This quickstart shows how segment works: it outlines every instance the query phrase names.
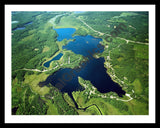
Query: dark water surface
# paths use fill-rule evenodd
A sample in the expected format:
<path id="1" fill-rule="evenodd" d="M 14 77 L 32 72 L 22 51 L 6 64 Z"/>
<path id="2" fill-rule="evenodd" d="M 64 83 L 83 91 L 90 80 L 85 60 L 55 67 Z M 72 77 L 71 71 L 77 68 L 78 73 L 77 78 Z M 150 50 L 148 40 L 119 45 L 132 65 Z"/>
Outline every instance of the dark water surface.
<path id="1" fill-rule="evenodd" d="M 70 50 L 77 54 L 80 54 L 86 57 L 93 57 L 93 54 L 99 52 L 103 52 L 103 50 L 104 50 L 102 45 L 99 44 L 100 40 L 101 41 L 103 40 L 99 38 L 95 38 L 92 36 L 88 35 L 86 36 L 75 36 L 74 38 L 75 40 L 68 43 L 67 45 L 63 46 L 63 50 L 64 49 Z"/>
<path id="2" fill-rule="evenodd" d="M 106 68 L 104 68 L 104 58 L 95 59 L 92 55 L 97 52 L 103 52 L 103 46 L 98 43 L 103 40 L 99 38 L 95 38 L 89 35 L 87 36 L 78 36 L 72 37 L 72 35 L 75 31 L 75 29 L 71 28 L 64 28 L 62 29 L 55 29 L 57 32 L 59 36 L 58 35 L 58 40 L 60 41 L 67 37 L 67 39 L 77 39 L 74 41 L 70 41 L 67 45 L 63 47 L 63 49 L 72 50 L 74 53 L 84 55 L 82 56 L 88 57 L 88 61 L 82 63 L 80 68 L 72 69 L 69 68 L 61 69 L 49 76 L 44 82 L 40 82 L 39 85 L 43 86 L 48 84 L 50 83 L 54 86 L 58 88 L 61 92 L 67 92 L 72 98 L 72 92 L 78 90 L 83 90 L 83 87 L 81 87 L 78 81 L 78 76 L 79 76 L 86 80 L 89 80 L 97 89 L 99 91 L 102 93 L 106 93 L 111 91 L 116 93 L 120 96 L 124 95 L 126 93 L 122 89 L 117 83 L 113 82 L 109 75 L 106 72 Z"/>

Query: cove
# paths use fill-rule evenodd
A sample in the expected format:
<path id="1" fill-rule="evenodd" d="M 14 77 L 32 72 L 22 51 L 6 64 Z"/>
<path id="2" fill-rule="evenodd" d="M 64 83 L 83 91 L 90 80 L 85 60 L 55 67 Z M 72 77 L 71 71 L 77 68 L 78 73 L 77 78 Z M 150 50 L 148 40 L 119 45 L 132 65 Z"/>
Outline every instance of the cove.
<path id="1" fill-rule="evenodd" d="M 78 106 L 74 100 L 72 93 L 74 91 L 81 90 L 85 89 L 79 84 L 78 80 L 78 76 L 82 77 L 84 80 L 88 80 L 96 87 L 99 92 L 104 93 L 111 92 L 109 91 L 116 92 L 121 98 L 124 94 L 125 96 L 125 91 L 123 91 L 119 84 L 112 81 L 111 77 L 107 74 L 106 70 L 107 70 L 104 66 L 104 62 L 105 62 L 104 58 L 99 58 L 97 59 L 93 57 L 93 54 L 99 52 L 103 52 L 104 50 L 103 46 L 99 44 L 101 40 L 102 42 L 102 39 L 93 37 L 89 35 L 85 36 L 76 36 L 72 37 L 72 35 L 75 31 L 75 29 L 73 28 L 64 28 L 62 29 L 53 29 L 58 33 L 58 37 L 57 40 L 61 41 L 67 37 L 67 39 L 75 39 L 74 41 L 70 41 L 67 45 L 63 46 L 63 49 L 71 50 L 72 51 L 76 54 L 80 54 L 88 58 L 88 60 L 82 63 L 80 67 L 75 69 L 67 68 L 61 69 L 51 75 L 44 81 L 39 83 L 41 87 L 45 85 L 51 84 L 57 88 L 62 92 L 67 92 L 73 100 L 77 108 L 78 108 Z M 97 47 L 100 46 L 102 47 Z"/>

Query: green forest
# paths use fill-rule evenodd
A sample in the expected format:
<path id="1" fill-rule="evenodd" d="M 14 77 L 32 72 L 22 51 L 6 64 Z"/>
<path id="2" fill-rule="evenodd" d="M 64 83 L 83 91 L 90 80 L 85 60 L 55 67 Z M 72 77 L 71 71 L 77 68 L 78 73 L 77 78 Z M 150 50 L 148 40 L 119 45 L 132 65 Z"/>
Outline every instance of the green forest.
<path id="1" fill-rule="evenodd" d="M 44 60 L 45 57 L 49 58 L 50 57 L 55 54 L 58 50 L 58 45 L 55 43 L 53 42 L 56 42 L 57 33 L 53 30 L 51 25 L 50 24 L 44 25 L 48 20 L 49 19 L 55 15 L 51 14 L 53 15 L 46 13 L 40 13 L 42 15 L 38 15 L 38 14 L 34 12 L 30 13 L 26 12 L 21 13 L 26 17 L 26 20 L 22 22 L 24 24 L 31 21 L 32 19 L 33 24 L 28 25 L 24 30 L 20 30 L 12 31 L 13 35 L 12 36 L 12 68 L 13 74 L 12 72 L 12 77 L 15 78 L 19 73 L 24 75 L 24 72 L 22 71 L 16 71 L 17 69 L 28 68 L 32 69 L 33 68 L 42 69 L 41 65 Z M 13 16 L 15 15 L 11 16 L 15 18 L 11 18 L 13 19 L 16 18 L 16 20 L 20 20 L 21 22 L 21 15 L 20 17 L 18 12 L 18 15 L 16 12 L 15 17 Z M 43 50 L 45 47 L 49 47 L 50 48 L 49 50 L 44 52 Z M 20 79 L 22 78 L 17 77 Z"/>
<path id="2" fill-rule="evenodd" d="M 97 30 L 104 33 L 109 34 L 114 30 L 114 26 L 118 26 L 121 22 L 122 23 L 127 26 L 124 31 L 118 34 L 119 37 L 125 38 L 131 40 L 142 42 L 148 42 L 148 13 L 146 12 L 119 12 L 121 11 L 117 12 L 116 11 L 114 12 L 110 12 L 112 13 L 106 12 L 100 12 L 102 13 L 96 12 L 88 12 L 81 14 L 77 14 L 77 18 L 78 17 L 83 20 L 93 28 L 96 30 Z"/>
<path id="3" fill-rule="evenodd" d="M 43 12 L 35 11 L 37 12 L 14 11 L 12 14 L 12 54 L 11 58 L 12 76 L 12 114 L 15 115 L 101 115 L 148 115 L 149 92 L 148 76 L 149 78 L 149 57 L 148 16 L 148 12 L 123 12 L 119 11 L 109 12 L 96 12 L 92 11 L 80 13 L 58 11 L 54 12 L 41 11 Z M 102 57 L 105 59 L 104 66 L 106 68 L 106 72 L 109 74 L 113 81 L 117 82 L 129 96 L 125 95 L 123 97 L 119 97 L 116 93 L 112 92 L 102 94 L 94 87 L 90 81 L 78 77 L 80 85 L 84 87 L 84 91 L 76 91 L 72 92 L 73 97 L 79 108 L 87 108 L 85 109 L 77 109 L 73 99 L 66 93 L 62 93 L 55 87 L 49 84 L 45 86 L 41 87 L 39 83 L 46 80 L 48 76 L 62 68 L 79 68 L 81 63 L 88 60 L 80 54 L 76 54 L 69 50 L 62 49 L 63 46 L 67 44 L 70 40 L 57 41 L 58 33 L 52 28 L 75 28 L 76 30 L 73 36 L 80 35 L 82 36 L 91 35 L 102 39 L 101 44 L 104 48 L 103 53 L 97 53 L 93 56 L 96 58 Z M 50 60 L 54 57 L 60 53 L 63 53 L 62 59 L 53 61 L 47 69 L 44 65 L 44 63 Z M 119 29 L 117 28 L 121 24 L 126 27 Z M 113 36 L 113 32 L 117 32 L 116 36 Z M 24 28 L 22 29 L 16 29 L 18 28 Z"/>

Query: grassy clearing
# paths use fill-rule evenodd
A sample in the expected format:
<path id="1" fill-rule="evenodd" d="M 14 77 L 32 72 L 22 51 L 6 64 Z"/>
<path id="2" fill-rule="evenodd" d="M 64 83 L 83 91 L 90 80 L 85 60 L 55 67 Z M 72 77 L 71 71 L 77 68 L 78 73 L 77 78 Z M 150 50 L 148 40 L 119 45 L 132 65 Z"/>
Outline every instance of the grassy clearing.
<path id="1" fill-rule="evenodd" d="M 43 51 L 42 49 L 42 53 L 47 52 L 50 48 L 48 46 L 44 46 Z"/>
<path id="2" fill-rule="evenodd" d="M 90 107 L 86 109 L 86 112 L 88 112 L 92 115 L 101 115 L 101 114 L 96 106 L 92 105 L 94 106 L 90 106 Z"/>
<path id="3" fill-rule="evenodd" d="M 82 110 L 77 110 L 78 114 L 81 115 L 93 115 L 91 114 L 93 113 L 89 112 Z"/>
<path id="4" fill-rule="evenodd" d="M 69 93 L 64 93 L 63 96 L 64 100 L 69 104 L 69 106 L 75 107 L 75 105 L 73 101 L 68 94 Z"/>
<path id="5" fill-rule="evenodd" d="M 148 105 L 144 103 L 138 101 L 134 99 L 129 102 L 126 102 L 126 103 L 129 107 L 129 109 L 133 115 L 148 115 L 149 114 L 148 111 Z"/>
<path id="6" fill-rule="evenodd" d="M 49 75 L 50 74 L 41 73 L 40 74 L 36 75 L 38 74 L 29 75 L 25 75 L 24 85 L 25 84 L 29 84 L 30 87 L 33 92 L 37 93 L 42 96 L 43 96 L 48 93 L 50 89 L 48 89 L 50 88 L 45 86 L 43 87 L 39 87 L 38 83 L 46 80 L 46 79 Z"/>
<path id="7" fill-rule="evenodd" d="M 51 103 L 53 102 L 49 101 L 47 102 L 49 103 L 47 103 L 49 107 L 47 111 L 47 115 L 59 115 L 58 112 L 58 111 L 55 105 Z"/>
<path id="8" fill-rule="evenodd" d="M 139 44 L 135 44 L 134 47 L 135 52 L 136 50 L 135 54 L 135 58 L 136 57 L 140 59 L 148 59 L 148 46 L 147 45 Z"/>
<path id="9" fill-rule="evenodd" d="M 134 87 L 134 89 L 137 94 L 141 94 L 142 90 L 142 87 L 140 82 L 139 79 L 135 79 L 133 83 L 132 84 Z"/>
<path id="10" fill-rule="evenodd" d="M 63 16 L 60 21 L 58 25 L 57 24 L 56 28 L 76 28 L 77 30 L 78 26 L 84 25 L 80 22 L 81 21 L 76 20 L 73 16 Z"/>

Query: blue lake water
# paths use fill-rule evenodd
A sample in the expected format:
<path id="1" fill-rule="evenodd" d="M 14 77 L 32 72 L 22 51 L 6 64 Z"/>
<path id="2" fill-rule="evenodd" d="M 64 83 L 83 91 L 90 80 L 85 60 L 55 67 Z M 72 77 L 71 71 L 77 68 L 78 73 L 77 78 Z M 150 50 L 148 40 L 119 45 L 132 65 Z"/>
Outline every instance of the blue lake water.
<path id="1" fill-rule="evenodd" d="M 88 57 L 92 57 L 92 55 L 96 52 L 103 52 L 103 46 L 98 43 L 103 40 L 99 38 L 95 38 L 92 36 L 88 35 L 86 36 L 75 36 L 74 38 L 75 40 L 68 43 L 67 45 L 63 46 L 63 49 L 72 50 L 74 53 L 84 55 L 82 56 Z M 100 47 L 97 47 L 98 46 Z"/>
<path id="2" fill-rule="evenodd" d="M 58 29 L 54 29 L 57 33 L 58 35 L 57 40 L 60 41 L 61 41 L 66 38 L 67 40 L 72 39 L 73 39 L 72 34 L 77 30 L 73 28 L 60 28 Z"/>
<path id="3" fill-rule="evenodd" d="M 74 11 L 75 14 L 84 13 L 86 11 Z"/>
<path id="4" fill-rule="evenodd" d="M 14 28 L 12 31 L 18 30 L 22 30 L 26 28 L 25 26 L 32 24 L 33 22 L 32 21 L 30 22 L 25 23 L 23 27 Z M 18 23 L 18 22 L 17 21 L 17 23 Z"/>
<path id="5" fill-rule="evenodd" d="M 59 60 L 63 55 L 63 53 L 59 53 L 59 54 L 49 61 L 48 60 L 45 64 L 44 62 L 44 66 L 48 68 L 49 67 L 51 62 L 55 60 Z"/>
<path id="6" fill-rule="evenodd" d="M 22 30 L 26 28 L 24 27 L 19 27 L 14 29 L 13 30 L 13 31 L 18 30 Z"/>
<path id="7" fill-rule="evenodd" d="M 30 21 L 32 22 L 28 22 L 23 25 L 26 26 L 32 24 L 34 22 Z"/>
<path id="8" fill-rule="evenodd" d="M 55 29 L 57 32 L 59 36 L 58 36 L 57 40 L 63 40 L 68 34 L 67 39 L 72 39 L 74 38 L 75 40 L 70 42 L 65 46 L 63 46 L 63 49 L 72 50 L 74 53 L 84 55 L 82 56 L 88 57 L 88 61 L 82 63 L 80 68 L 72 69 L 69 68 L 61 69 L 49 76 L 46 80 L 47 81 L 40 82 L 39 85 L 42 86 L 46 85 L 50 83 L 54 86 L 58 88 L 61 92 L 66 92 L 71 96 L 73 91 L 79 90 L 83 90 L 83 88 L 78 82 L 78 76 L 79 76 L 86 80 L 89 80 L 97 89 L 99 91 L 102 93 L 106 93 L 111 91 L 116 93 L 120 96 L 124 95 L 125 93 L 119 85 L 120 84 L 115 83 L 106 72 L 107 68 L 104 68 L 104 58 L 95 59 L 93 56 L 94 53 L 99 52 L 103 52 L 103 47 L 99 42 L 103 39 L 93 37 L 89 35 L 85 36 L 78 36 L 72 37 L 72 33 L 76 30 L 72 28 L 65 28 L 63 29 Z"/>

